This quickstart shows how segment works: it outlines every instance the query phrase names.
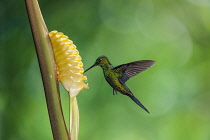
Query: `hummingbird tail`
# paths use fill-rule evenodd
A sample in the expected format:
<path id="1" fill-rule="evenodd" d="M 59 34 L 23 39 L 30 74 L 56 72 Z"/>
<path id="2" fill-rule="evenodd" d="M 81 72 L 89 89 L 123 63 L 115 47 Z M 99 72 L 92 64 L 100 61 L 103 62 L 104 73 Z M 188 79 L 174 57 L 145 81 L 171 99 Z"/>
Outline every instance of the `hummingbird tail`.
<path id="1" fill-rule="evenodd" d="M 134 95 L 128 95 L 131 99 L 143 109 L 147 112 L 149 113 L 149 112 L 141 103 Z"/>

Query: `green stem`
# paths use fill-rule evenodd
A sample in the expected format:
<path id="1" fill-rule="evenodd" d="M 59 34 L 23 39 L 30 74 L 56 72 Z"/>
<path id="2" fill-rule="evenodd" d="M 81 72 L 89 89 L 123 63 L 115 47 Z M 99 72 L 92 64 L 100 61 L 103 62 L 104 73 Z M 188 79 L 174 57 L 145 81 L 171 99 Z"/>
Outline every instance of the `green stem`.
<path id="1" fill-rule="evenodd" d="M 69 134 L 71 134 L 71 140 L 78 140 L 79 128 L 79 110 L 78 106 L 77 99 L 76 97 L 70 97 L 70 125 Z"/>
<path id="2" fill-rule="evenodd" d="M 68 133 L 64 119 L 62 110 L 61 105 L 60 95 L 58 85 L 58 83 L 56 79 L 55 66 L 54 58 L 51 44 L 50 40 L 48 36 L 48 30 L 43 19 L 37 0 L 25 0 L 26 5 L 29 19 L 35 45 L 42 77 L 47 105 L 50 121 L 54 140 L 70 140 L 70 137 Z"/>

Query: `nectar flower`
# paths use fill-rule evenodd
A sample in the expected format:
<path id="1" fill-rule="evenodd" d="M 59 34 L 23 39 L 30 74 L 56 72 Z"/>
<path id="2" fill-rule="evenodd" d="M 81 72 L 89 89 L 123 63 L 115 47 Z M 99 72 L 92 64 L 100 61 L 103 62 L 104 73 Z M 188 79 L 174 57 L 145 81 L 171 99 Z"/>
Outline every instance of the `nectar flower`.
<path id="1" fill-rule="evenodd" d="M 67 36 L 60 32 L 55 31 L 51 31 L 49 34 L 53 48 L 56 64 L 57 65 L 58 79 L 69 93 L 71 97 L 75 97 L 81 90 L 86 88 L 89 86 L 83 82 L 88 79 L 87 78 L 87 77 L 83 75 L 84 70 L 81 56 L 79 55 L 79 51 L 77 50 L 75 44 L 74 46 L 73 41 L 69 40 Z"/>
<path id="2" fill-rule="evenodd" d="M 71 140 L 78 140 L 79 126 L 79 110 L 76 97 L 81 90 L 84 89 L 88 87 L 89 86 L 83 82 L 88 79 L 87 78 L 87 77 L 83 75 L 84 70 L 81 56 L 79 55 L 79 51 L 77 50 L 75 44 L 74 46 L 73 41 L 69 40 L 67 36 L 60 32 L 54 31 L 53 31 L 49 33 L 49 35 L 53 48 L 55 60 L 56 62 L 58 79 L 69 93 L 70 101 L 70 125 L 69 129 L 71 137 Z"/>

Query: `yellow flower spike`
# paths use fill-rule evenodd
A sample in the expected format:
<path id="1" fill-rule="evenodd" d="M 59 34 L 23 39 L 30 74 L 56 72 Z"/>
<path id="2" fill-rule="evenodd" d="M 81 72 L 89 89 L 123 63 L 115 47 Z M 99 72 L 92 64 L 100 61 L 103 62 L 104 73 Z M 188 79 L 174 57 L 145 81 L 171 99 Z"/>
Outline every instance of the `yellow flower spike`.
<path id="1" fill-rule="evenodd" d="M 70 40 L 66 41 L 60 42 L 60 40 L 58 40 L 60 43 L 60 45 L 69 45 L 73 44 L 73 41 Z"/>
<path id="2" fill-rule="evenodd" d="M 49 33 L 49 35 L 53 48 L 56 63 L 57 67 L 57 71 L 59 80 L 67 91 L 69 92 L 70 102 L 70 128 L 71 140 L 78 140 L 79 124 L 79 111 L 76 97 L 81 90 L 88 88 L 88 84 L 87 84 L 83 81 L 87 81 L 87 77 L 83 75 L 84 72 L 82 60 L 81 56 L 79 55 L 79 51 L 77 50 L 75 44 L 74 46 L 73 41 L 69 40 L 67 36 L 60 32 L 54 31 L 53 31 Z"/>
<path id="3" fill-rule="evenodd" d="M 87 79 L 87 77 L 85 76 L 83 76 L 83 80 L 86 81 Z"/>
<path id="4" fill-rule="evenodd" d="M 54 31 L 53 31 L 49 33 L 49 34 L 52 44 L 54 52 L 55 60 L 59 71 L 60 69 L 68 71 L 69 69 L 69 73 L 65 72 L 65 75 L 62 74 L 64 73 L 59 72 L 59 74 L 62 78 L 64 76 L 69 77 L 70 80 L 74 81 L 74 77 L 72 76 L 72 72 L 77 73 L 83 75 L 84 69 L 82 68 L 83 64 L 81 61 L 82 59 L 80 55 L 79 56 L 79 51 L 77 50 L 75 45 L 71 43 L 73 43 L 73 41 L 69 40 L 67 36 L 60 32 Z M 61 83 L 66 86 L 63 87 L 69 92 L 72 87 L 71 85 L 66 85 L 65 82 L 67 81 L 62 81 L 61 79 Z M 80 91 L 76 92 L 78 93 L 70 93 L 70 96 L 76 96 Z M 80 80 L 82 87 L 85 85 L 84 81 Z M 80 63 L 75 64 L 75 61 L 77 61 Z M 76 66 L 78 67 L 75 67 Z M 78 88 L 79 90 L 79 87 Z"/>
<path id="5" fill-rule="evenodd" d="M 55 31 L 51 31 L 49 34 L 50 38 L 55 34 L 58 32 L 54 30 Z"/>

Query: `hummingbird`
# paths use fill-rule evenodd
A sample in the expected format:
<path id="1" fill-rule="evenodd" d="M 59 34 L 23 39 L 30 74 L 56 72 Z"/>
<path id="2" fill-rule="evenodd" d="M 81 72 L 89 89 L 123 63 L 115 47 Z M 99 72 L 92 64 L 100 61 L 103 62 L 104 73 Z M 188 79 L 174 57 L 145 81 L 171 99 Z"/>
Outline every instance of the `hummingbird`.
<path id="1" fill-rule="evenodd" d="M 86 70 L 83 72 L 86 72 L 92 68 L 96 66 L 100 66 L 103 70 L 104 76 L 106 80 L 113 89 L 113 95 L 116 95 L 118 91 L 119 92 L 124 95 L 126 95 L 131 98 L 134 102 L 147 112 L 149 113 L 149 112 L 143 104 L 139 101 L 125 84 L 126 81 L 132 77 L 145 70 L 149 68 L 155 64 L 155 61 L 151 60 L 145 60 L 137 61 L 129 63 L 119 65 L 114 67 L 110 62 L 106 56 L 101 56 L 99 57 L 98 57 L 94 64 Z"/>

